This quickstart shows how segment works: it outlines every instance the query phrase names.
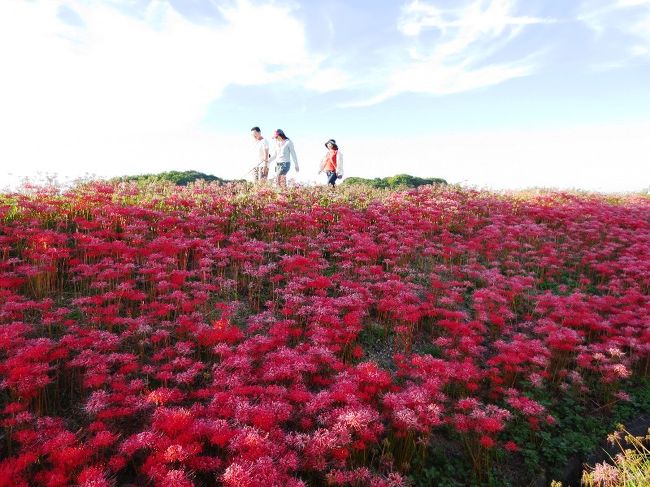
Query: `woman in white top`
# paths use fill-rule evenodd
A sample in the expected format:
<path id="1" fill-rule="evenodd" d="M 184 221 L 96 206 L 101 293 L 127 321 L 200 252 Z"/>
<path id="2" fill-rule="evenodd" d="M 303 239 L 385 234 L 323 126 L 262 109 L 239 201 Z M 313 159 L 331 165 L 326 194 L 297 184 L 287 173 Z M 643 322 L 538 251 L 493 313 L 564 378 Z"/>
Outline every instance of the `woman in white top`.
<path id="1" fill-rule="evenodd" d="M 296 172 L 299 172 L 299 168 L 296 153 L 292 142 L 281 129 L 275 131 L 273 138 L 276 140 L 276 145 L 275 152 L 268 161 L 271 162 L 276 161 L 276 166 L 277 184 L 282 187 L 286 187 L 286 176 L 290 169 L 291 165 L 291 161 L 293 158 Z"/>

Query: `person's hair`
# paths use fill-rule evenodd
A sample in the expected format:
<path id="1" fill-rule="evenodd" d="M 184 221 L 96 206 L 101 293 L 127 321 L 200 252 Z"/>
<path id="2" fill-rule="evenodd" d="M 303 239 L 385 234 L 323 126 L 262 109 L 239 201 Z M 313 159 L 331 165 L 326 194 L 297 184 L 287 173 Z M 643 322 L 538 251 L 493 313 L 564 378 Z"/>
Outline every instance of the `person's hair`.
<path id="1" fill-rule="evenodd" d="M 332 147 L 334 150 L 338 150 L 338 147 L 334 139 L 330 139 L 325 143 L 325 147 L 329 149 L 329 145 L 332 145 Z"/>
<path id="2" fill-rule="evenodd" d="M 259 133 L 261 132 L 260 128 L 256 126 L 252 128 L 251 131 L 253 131 Z"/>
<path id="3" fill-rule="evenodd" d="M 287 140 L 288 138 L 285 133 L 281 129 L 277 129 L 275 132 L 275 135 L 280 137 L 284 140 Z"/>

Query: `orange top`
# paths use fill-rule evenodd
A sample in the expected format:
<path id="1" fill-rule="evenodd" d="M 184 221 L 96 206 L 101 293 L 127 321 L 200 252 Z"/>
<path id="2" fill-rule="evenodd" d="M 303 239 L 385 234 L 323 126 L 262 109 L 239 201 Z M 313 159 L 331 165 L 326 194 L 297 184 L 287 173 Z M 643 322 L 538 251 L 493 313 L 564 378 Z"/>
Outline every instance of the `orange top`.
<path id="1" fill-rule="evenodd" d="M 337 151 L 330 151 L 327 155 L 325 159 L 325 164 L 323 170 L 325 171 L 329 171 L 336 172 L 337 166 Z"/>

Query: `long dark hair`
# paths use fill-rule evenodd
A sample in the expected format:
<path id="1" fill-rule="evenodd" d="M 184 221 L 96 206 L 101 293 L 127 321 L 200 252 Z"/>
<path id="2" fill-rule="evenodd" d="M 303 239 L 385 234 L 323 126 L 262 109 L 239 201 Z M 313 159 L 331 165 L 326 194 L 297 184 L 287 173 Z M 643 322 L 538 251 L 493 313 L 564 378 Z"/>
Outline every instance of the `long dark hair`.
<path id="1" fill-rule="evenodd" d="M 332 146 L 331 149 L 336 150 L 338 150 L 338 147 L 334 139 L 330 139 L 325 143 L 325 147 L 329 149 L 330 149 L 330 145 Z"/>
<path id="2" fill-rule="evenodd" d="M 280 137 L 284 140 L 287 140 L 288 138 L 282 129 L 278 129 L 275 131 L 275 135 Z"/>

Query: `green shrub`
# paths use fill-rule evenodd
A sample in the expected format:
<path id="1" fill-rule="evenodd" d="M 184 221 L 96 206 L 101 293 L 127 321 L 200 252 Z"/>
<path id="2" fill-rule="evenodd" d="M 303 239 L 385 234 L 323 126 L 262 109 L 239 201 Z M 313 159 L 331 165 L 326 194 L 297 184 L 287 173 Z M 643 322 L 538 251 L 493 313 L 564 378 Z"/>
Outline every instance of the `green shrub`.
<path id="1" fill-rule="evenodd" d="M 215 176 L 191 170 L 189 171 L 171 171 L 154 174 L 150 174 L 118 177 L 113 179 L 113 181 L 122 182 L 136 182 L 146 184 L 146 183 L 161 182 L 170 182 L 179 186 L 185 186 L 198 180 L 203 180 L 207 182 L 218 182 L 223 184 L 230 181 Z"/>
<path id="2" fill-rule="evenodd" d="M 360 185 L 369 186 L 375 188 L 385 189 L 404 188 L 414 188 L 425 185 L 432 185 L 436 184 L 445 185 L 447 184 L 446 180 L 439 178 L 422 178 L 405 174 L 400 174 L 390 177 L 369 179 L 358 177 L 350 177 L 345 179 L 342 184 L 349 185 Z"/>

